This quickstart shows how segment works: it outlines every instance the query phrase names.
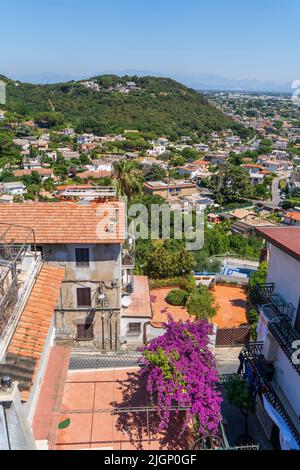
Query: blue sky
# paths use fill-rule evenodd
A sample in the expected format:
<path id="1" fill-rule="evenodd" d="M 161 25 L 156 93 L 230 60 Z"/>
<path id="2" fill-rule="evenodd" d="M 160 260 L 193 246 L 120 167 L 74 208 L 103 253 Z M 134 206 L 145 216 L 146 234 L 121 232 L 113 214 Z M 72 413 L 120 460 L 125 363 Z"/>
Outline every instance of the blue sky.
<path id="1" fill-rule="evenodd" d="M 51 72 L 68 74 L 91 75 L 105 71 L 131 69 L 196 75 L 203 74 L 216 74 L 231 78 L 247 78 L 280 82 L 300 79 L 299 47 L 300 43 L 300 0 L 107 0 L 12 0 L 8 1 L 0 0 L 1 31 L 0 54 L 0 73 L 10 76 L 20 74 Z"/>

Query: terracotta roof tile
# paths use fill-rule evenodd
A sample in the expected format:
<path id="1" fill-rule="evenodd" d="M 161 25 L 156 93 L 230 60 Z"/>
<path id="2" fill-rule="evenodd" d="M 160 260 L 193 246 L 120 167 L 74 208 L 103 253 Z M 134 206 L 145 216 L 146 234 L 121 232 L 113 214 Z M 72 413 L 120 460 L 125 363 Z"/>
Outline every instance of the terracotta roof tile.
<path id="1" fill-rule="evenodd" d="M 34 169 L 29 169 L 19 170 L 15 170 L 13 174 L 14 174 L 15 177 L 21 177 L 26 175 L 30 175 L 33 173 L 31 172 L 36 172 L 41 176 L 49 176 L 49 177 L 53 174 L 53 170 L 50 168 L 36 168 Z"/>
<path id="2" fill-rule="evenodd" d="M 37 244 L 90 243 L 121 243 L 125 237 L 125 205 L 119 201 L 110 202 L 83 204 L 71 202 L 47 203 L 39 203 L 33 202 L 21 204 L 7 204 L 0 205 L 0 220 L 7 224 L 14 224 L 20 227 L 11 227 L 6 236 L 8 241 L 12 241 L 15 243 L 23 242 L 28 235 L 28 228 L 33 229 L 35 234 L 35 240 Z M 26 241 L 33 243 L 34 239 L 32 234 L 31 239 Z M 0 235 L 7 227 L 0 229 Z"/>
<path id="3" fill-rule="evenodd" d="M 32 383 L 39 366 L 39 362 L 41 358 L 59 295 L 62 282 L 65 274 L 64 269 L 50 266 L 44 265 L 41 270 L 35 282 L 28 300 L 24 308 L 17 326 L 8 348 L 7 352 L 21 357 L 33 358 L 37 361 L 32 379 Z M 22 393 L 22 399 L 25 400 L 30 396 Z"/>

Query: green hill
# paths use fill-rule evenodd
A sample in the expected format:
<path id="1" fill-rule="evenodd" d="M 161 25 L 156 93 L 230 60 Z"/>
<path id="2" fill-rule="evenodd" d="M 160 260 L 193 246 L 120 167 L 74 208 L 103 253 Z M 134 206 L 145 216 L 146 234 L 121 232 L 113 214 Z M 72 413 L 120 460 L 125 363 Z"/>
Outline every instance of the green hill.
<path id="1" fill-rule="evenodd" d="M 75 126 L 79 132 L 90 131 L 100 134 L 119 131 L 126 129 L 136 129 L 144 132 L 151 131 L 158 134 L 164 134 L 172 138 L 193 133 L 201 134 L 228 128 L 236 129 L 241 135 L 248 132 L 214 107 L 198 92 L 170 79 L 149 77 L 120 77 L 109 75 L 104 75 L 80 82 L 71 82 L 52 85 L 35 85 L 7 80 L 7 109 L 27 118 L 34 118 L 41 113 L 55 113 L 53 117 L 55 123 L 66 124 Z"/>

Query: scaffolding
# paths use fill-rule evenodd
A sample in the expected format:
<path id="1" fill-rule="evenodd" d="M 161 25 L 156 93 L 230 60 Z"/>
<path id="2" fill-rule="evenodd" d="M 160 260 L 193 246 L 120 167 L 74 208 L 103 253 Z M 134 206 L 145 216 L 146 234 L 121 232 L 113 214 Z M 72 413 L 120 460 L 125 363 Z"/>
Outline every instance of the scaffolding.
<path id="1" fill-rule="evenodd" d="M 36 252 L 35 235 L 33 229 L 18 225 L 2 223 L 1 221 L 0 226 L 0 340 L 12 316 L 18 301 L 18 292 L 20 284 L 21 264 L 26 253 L 33 247 L 35 258 Z M 16 242 L 21 239 L 22 243 Z"/>

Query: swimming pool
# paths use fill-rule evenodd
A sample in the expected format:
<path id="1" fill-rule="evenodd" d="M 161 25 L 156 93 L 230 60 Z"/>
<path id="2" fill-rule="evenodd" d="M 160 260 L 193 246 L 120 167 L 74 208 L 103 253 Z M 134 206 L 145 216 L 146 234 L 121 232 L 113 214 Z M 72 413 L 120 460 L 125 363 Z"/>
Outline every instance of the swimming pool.
<path id="1" fill-rule="evenodd" d="M 250 278 L 251 274 L 255 272 L 256 270 L 257 269 L 243 268 L 236 267 L 230 266 L 224 266 L 222 269 L 220 274 L 222 275 L 231 276 L 237 276 Z"/>

